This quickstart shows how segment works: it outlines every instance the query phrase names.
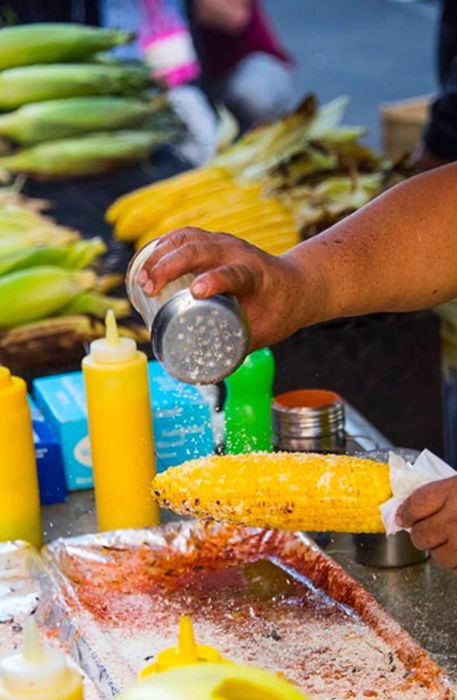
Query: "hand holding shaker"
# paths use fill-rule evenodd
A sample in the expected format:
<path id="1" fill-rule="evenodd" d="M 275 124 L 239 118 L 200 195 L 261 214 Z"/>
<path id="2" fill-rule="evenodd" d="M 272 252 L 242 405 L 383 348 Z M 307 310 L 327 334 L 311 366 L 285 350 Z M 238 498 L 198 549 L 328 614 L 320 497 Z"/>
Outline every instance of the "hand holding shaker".
<path id="1" fill-rule="evenodd" d="M 232 295 L 218 295 L 208 299 L 196 300 L 189 289 L 195 275 L 187 274 L 168 284 L 157 296 L 149 297 L 137 279 L 158 241 L 149 243 L 134 256 L 127 271 L 126 286 L 131 303 L 140 314 L 151 332 L 152 346 L 155 357 L 161 362 L 168 373 L 185 383 L 194 384 L 214 384 L 220 382 L 238 368 L 246 357 L 249 343 L 249 328 L 243 311 L 237 300 Z"/>

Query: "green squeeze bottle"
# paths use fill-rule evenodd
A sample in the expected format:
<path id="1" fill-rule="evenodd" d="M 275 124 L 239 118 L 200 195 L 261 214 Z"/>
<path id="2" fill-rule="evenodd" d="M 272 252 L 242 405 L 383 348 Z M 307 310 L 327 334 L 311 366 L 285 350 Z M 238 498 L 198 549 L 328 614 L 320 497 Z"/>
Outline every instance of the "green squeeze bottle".
<path id="1" fill-rule="evenodd" d="M 272 433 L 271 414 L 272 392 L 275 369 L 275 365 L 273 355 L 267 347 L 249 354 L 241 366 L 225 380 L 227 395 L 225 406 L 225 453 L 235 454 L 258 451 L 272 452 Z"/>

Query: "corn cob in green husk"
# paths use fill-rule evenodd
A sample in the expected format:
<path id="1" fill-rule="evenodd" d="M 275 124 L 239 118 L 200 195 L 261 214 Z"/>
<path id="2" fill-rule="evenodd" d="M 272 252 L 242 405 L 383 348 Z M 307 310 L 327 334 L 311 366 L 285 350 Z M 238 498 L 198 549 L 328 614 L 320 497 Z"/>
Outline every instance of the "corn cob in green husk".
<path id="1" fill-rule="evenodd" d="M 78 296 L 95 285 L 96 277 L 92 271 L 71 271 L 53 266 L 43 266 L 10 273 L 0 277 L 0 329 L 7 329 L 54 315 L 67 306 Z"/>
<path id="2" fill-rule="evenodd" d="M 138 96 L 153 84 L 148 67 L 144 66 L 85 64 L 55 64 L 53 65 L 37 65 L 14 68 L 0 72 L 0 108 L 4 110 L 12 110 L 27 104 L 56 99 L 89 96 Z"/>
<path id="3" fill-rule="evenodd" d="M 25 269 L 50 265 L 72 270 L 78 270 L 83 269 L 89 265 L 100 255 L 106 251 L 106 246 L 100 237 L 91 239 L 79 240 L 63 245 L 50 244 L 30 247 L 4 255 L 0 255 L 0 276 Z"/>
<path id="4" fill-rule="evenodd" d="M 8 27 L 0 29 L 0 70 L 27 65 L 81 60 L 98 52 L 108 50 L 116 46 L 131 42 L 132 35 L 126 32 L 68 23 L 34 23 L 30 24 Z"/>
<path id="5" fill-rule="evenodd" d="M 156 131 L 125 131 L 91 134 L 77 138 L 59 140 L 37 145 L 0 158 L 0 168 L 11 174 L 24 173 L 44 178 L 55 179 L 103 174 L 116 169 L 145 159 L 156 146 L 167 141 L 168 137 L 163 133 Z"/>
<path id="6" fill-rule="evenodd" d="M 141 126 L 152 115 L 152 104 L 144 101 L 118 97 L 73 97 L 68 99 L 52 100 L 23 106 L 17 110 L 0 116 L 0 135 L 14 142 L 27 145 L 67 138 L 94 132 L 117 130 L 132 127 Z"/>

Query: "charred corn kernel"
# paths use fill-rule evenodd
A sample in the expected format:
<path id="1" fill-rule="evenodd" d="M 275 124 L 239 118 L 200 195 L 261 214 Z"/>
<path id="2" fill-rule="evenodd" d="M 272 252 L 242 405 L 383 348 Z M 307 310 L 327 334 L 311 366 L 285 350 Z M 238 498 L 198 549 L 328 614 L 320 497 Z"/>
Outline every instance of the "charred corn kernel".
<path id="1" fill-rule="evenodd" d="M 26 105 L 13 112 L 0 115 L 0 135 L 20 144 L 32 144 L 61 139 L 91 132 L 117 130 L 141 125 L 151 114 L 151 104 L 140 100 L 118 97 L 73 97 L 65 99 L 45 101 Z"/>
<path id="2" fill-rule="evenodd" d="M 145 158 L 152 149 L 165 138 L 163 134 L 145 131 L 125 131 L 91 134 L 72 139 L 65 139 L 37 145 L 0 158 L 0 167 L 13 174 L 22 173 L 50 178 L 64 178 L 102 174 Z"/>
<path id="3" fill-rule="evenodd" d="M 162 181 L 156 182 L 133 191 L 124 195 L 113 202 L 106 212 L 106 219 L 108 223 L 114 223 L 131 208 L 138 206 L 143 202 L 147 202 L 152 195 L 156 195 L 159 197 L 164 197 L 171 193 L 177 193 L 181 194 L 189 188 L 196 186 L 203 186 L 219 180 L 227 179 L 228 177 L 222 170 L 211 167 L 207 167 L 184 172 L 173 177 Z"/>
<path id="4" fill-rule="evenodd" d="M 140 93 L 152 84 L 148 68 L 132 66 L 92 64 L 55 64 L 53 65 L 34 65 L 9 69 L 0 73 L 0 108 L 6 110 L 15 109 L 24 105 L 49 100 L 87 96 L 119 95 L 134 96 Z"/>
<path id="5" fill-rule="evenodd" d="M 66 306 L 81 293 L 94 286 L 96 279 L 95 274 L 89 271 L 71 271 L 56 267 L 43 266 L 10 273 L 0 277 L 0 329 L 6 329 L 44 318 L 57 312 L 62 308 Z"/>
<path id="6" fill-rule="evenodd" d="M 153 482 L 153 489 L 159 504 L 181 514 L 251 526 L 290 530 L 358 532 L 374 533 L 384 532 L 379 506 L 391 496 L 388 465 L 369 460 L 346 456 L 297 453 L 254 454 L 215 456 L 190 461 L 156 476 Z"/>
<path id="7" fill-rule="evenodd" d="M 188 210 L 202 205 L 202 202 L 212 201 L 213 197 L 233 192 L 233 185 L 230 181 L 216 180 L 215 182 L 187 188 L 182 192 L 169 192 L 162 195 L 151 193 L 148 198 L 128 210 L 117 219 L 115 227 L 115 237 L 121 240 L 134 240 L 160 221 L 162 218 L 178 211 L 183 213 Z"/>
<path id="8" fill-rule="evenodd" d="M 128 43 L 132 39 L 132 35 L 122 31 L 92 27 L 79 24 L 63 23 L 35 23 L 2 28 L 0 32 L 0 70 L 26 65 L 54 63 L 60 61 L 72 61 L 82 59 L 97 52 L 107 50 L 116 46 Z"/>

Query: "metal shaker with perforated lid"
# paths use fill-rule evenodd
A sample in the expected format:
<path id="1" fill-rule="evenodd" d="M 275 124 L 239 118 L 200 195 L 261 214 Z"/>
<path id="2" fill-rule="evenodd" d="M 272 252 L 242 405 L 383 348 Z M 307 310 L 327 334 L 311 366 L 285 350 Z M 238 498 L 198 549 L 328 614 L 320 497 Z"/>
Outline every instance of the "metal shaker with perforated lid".
<path id="1" fill-rule="evenodd" d="M 221 381 L 240 366 L 247 354 L 249 343 L 249 328 L 244 312 L 235 297 L 228 295 L 219 295 L 206 299 L 198 300 L 194 298 L 189 288 L 195 275 L 187 274 L 168 284 L 157 296 L 149 297 L 137 279 L 158 241 L 152 241 L 139 251 L 132 260 L 127 271 L 126 286 L 131 303 L 140 314 L 150 330 L 154 355 L 171 375 L 186 383 L 193 384 L 213 384 Z"/>

